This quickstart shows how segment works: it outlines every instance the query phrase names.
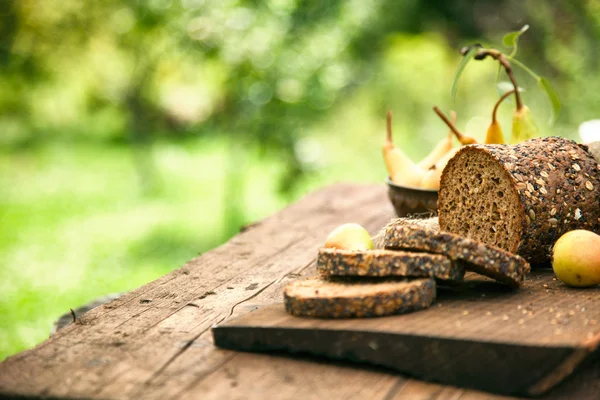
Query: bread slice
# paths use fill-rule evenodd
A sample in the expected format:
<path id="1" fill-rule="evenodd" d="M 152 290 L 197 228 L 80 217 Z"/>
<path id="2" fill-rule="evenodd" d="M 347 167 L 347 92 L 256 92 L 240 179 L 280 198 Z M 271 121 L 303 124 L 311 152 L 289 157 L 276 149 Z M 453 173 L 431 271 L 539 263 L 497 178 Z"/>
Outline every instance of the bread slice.
<path id="1" fill-rule="evenodd" d="M 530 265 L 524 258 L 478 241 L 447 232 L 437 232 L 412 226 L 395 226 L 386 231 L 385 239 L 386 247 L 389 248 L 428 252 L 438 254 L 443 254 L 451 259 L 465 264 L 465 269 L 473 271 L 514 287 L 519 287 L 530 270 Z"/>
<path id="2" fill-rule="evenodd" d="M 356 281 L 309 278 L 310 279 L 289 283 L 284 290 L 284 303 L 286 311 L 293 315 L 303 317 L 328 318 L 347 318 L 376 317 L 410 312 L 428 307 L 434 302 L 436 295 L 436 286 L 434 280 L 430 278 L 410 280 L 394 280 L 380 281 L 364 280 Z"/>
<path id="3" fill-rule="evenodd" d="M 317 261 L 317 270 L 323 276 L 385 277 L 427 277 L 436 278 L 439 283 L 456 284 L 462 282 L 464 275 L 464 267 L 442 255 L 402 251 L 380 250 L 359 251 L 324 248 L 319 250 Z"/>
<path id="4" fill-rule="evenodd" d="M 542 263 L 550 260 L 552 244 L 563 234 L 573 229 L 585 229 L 600 233 L 600 165 L 588 151 L 588 147 L 560 137 L 548 137 L 529 140 L 516 145 L 466 145 L 448 163 L 442 174 L 438 199 L 439 222 L 441 230 L 460 234 L 520 255 L 532 263 Z"/>

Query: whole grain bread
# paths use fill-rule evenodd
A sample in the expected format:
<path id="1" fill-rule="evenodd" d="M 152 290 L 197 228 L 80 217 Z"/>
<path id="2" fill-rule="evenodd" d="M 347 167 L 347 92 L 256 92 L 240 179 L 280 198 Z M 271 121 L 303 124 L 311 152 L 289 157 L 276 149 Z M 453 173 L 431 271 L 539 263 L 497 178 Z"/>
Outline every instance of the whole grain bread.
<path id="1" fill-rule="evenodd" d="M 396 226 L 405 226 L 405 225 L 422 227 L 422 228 L 435 230 L 436 231 L 440 230 L 439 224 L 437 215 L 433 217 L 422 218 L 410 217 L 406 217 L 394 218 L 389 221 L 384 227 L 378 231 L 373 238 L 375 248 L 382 249 L 385 247 L 384 238 L 386 230 L 391 227 Z"/>
<path id="2" fill-rule="evenodd" d="M 436 286 L 434 280 L 430 278 L 410 280 L 397 280 L 377 281 L 367 280 L 353 281 L 316 278 L 310 278 L 302 281 L 296 281 L 288 284 L 284 290 L 284 303 L 286 311 L 294 316 L 321 318 L 345 318 L 376 317 L 410 312 L 428 307 L 434 302 L 436 295 Z"/>
<path id="3" fill-rule="evenodd" d="M 373 250 L 361 251 L 324 248 L 319 250 L 317 261 L 317 271 L 323 276 L 388 277 L 428 277 L 435 278 L 439 283 L 450 284 L 456 284 L 462 282 L 464 275 L 464 267 L 460 264 L 451 260 L 447 257 L 442 255 L 402 251 L 382 250 Z"/>
<path id="4" fill-rule="evenodd" d="M 438 199 L 439 224 L 442 230 L 466 236 L 520 255 L 532 263 L 549 262 L 552 245 L 565 232 L 576 229 L 586 229 L 600 234 L 600 166 L 585 146 L 564 138 L 556 137 L 532 139 L 516 145 L 466 145 L 448 163 L 442 174 Z"/>
<path id="5" fill-rule="evenodd" d="M 520 286 L 524 280 L 525 276 L 530 272 L 530 264 L 522 257 L 472 239 L 447 232 L 441 231 L 437 232 L 413 226 L 395 226 L 388 229 L 385 235 L 386 248 L 425 252 L 445 255 L 454 261 L 464 263 L 466 270 L 473 271 L 514 287 Z"/>

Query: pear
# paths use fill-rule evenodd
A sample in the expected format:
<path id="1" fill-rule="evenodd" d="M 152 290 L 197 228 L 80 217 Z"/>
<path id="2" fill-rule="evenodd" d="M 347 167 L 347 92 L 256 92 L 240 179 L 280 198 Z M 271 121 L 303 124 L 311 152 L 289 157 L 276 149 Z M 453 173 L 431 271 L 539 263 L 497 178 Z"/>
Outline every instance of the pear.
<path id="1" fill-rule="evenodd" d="M 421 189 L 435 190 L 439 190 L 439 186 L 441 175 L 441 171 L 434 166 L 426 172 L 420 184 Z"/>
<path id="2" fill-rule="evenodd" d="M 497 111 L 501 103 L 508 97 L 514 93 L 514 89 L 503 94 L 496 103 L 493 110 L 492 115 L 492 121 L 486 133 L 485 144 L 506 144 L 500 125 L 497 120 Z"/>
<path id="3" fill-rule="evenodd" d="M 552 266 L 557 278 L 567 285 L 574 287 L 588 287 L 600 284 L 600 235 L 590 231 L 582 229 L 576 229 L 568 232 L 562 235 L 554 244 L 552 250 Z"/>
<path id="4" fill-rule="evenodd" d="M 445 138 L 440 141 L 426 157 L 417 164 L 420 167 L 424 170 L 429 172 L 428 170 L 432 169 L 440 158 L 441 158 L 449 151 L 453 148 L 452 137 L 453 139 L 453 134 L 451 130 L 450 130 Z M 456 124 L 456 113 L 453 111 L 451 111 L 451 116 L 453 124 Z"/>
<path id="5" fill-rule="evenodd" d="M 539 131 L 536 125 L 530 110 L 526 105 L 522 105 L 521 108 L 518 108 L 514 111 L 512 123 L 512 127 L 511 144 L 516 144 L 539 136 Z"/>
<path id="6" fill-rule="evenodd" d="M 355 223 L 345 223 L 335 228 L 327 237 L 324 247 L 327 248 L 334 248 L 346 250 L 371 250 L 375 247 L 371 236 L 365 228 L 359 224 Z"/>
<path id="7" fill-rule="evenodd" d="M 425 173 L 425 171 L 414 163 L 403 151 L 394 145 L 392 137 L 392 116 L 391 112 L 388 112 L 387 117 L 387 134 L 384 144 L 382 148 L 383 156 L 390 179 L 395 183 L 399 185 L 417 187 Z"/>
<path id="8" fill-rule="evenodd" d="M 461 148 L 453 148 L 446 153 L 443 157 L 439 159 L 437 163 L 430 169 L 426 172 L 420 184 L 421 188 L 426 189 L 430 189 L 439 190 L 441 175 L 445 167 L 448 162 Z"/>
<path id="9" fill-rule="evenodd" d="M 505 140 L 503 135 L 502 130 L 497 120 L 493 120 L 488 128 L 486 133 L 485 144 L 505 144 Z"/>
<path id="10" fill-rule="evenodd" d="M 419 167 L 426 171 L 434 167 L 435 163 L 445 154 L 453 148 L 452 139 L 453 135 L 450 131 L 449 134 L 435 146 L 431 152 L 422 160 L 417 164 Z"/>

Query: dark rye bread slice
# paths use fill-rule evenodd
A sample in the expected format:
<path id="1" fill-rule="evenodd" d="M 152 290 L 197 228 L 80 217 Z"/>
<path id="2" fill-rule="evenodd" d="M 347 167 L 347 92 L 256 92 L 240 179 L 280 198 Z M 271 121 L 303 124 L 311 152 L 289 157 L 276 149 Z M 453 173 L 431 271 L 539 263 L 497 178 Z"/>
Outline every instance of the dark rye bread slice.
<path id="1" fill-rule="evenodd" d="M 357 318 L 376 317 L 410 312 L 428 307 L 434 302 L 436 295 L 436 286 L 434 280 L 430 278 L 407 280 L 367 280 L 353 281 L 334 279 L 310 278 L 302 281 L 296 281 L 288 284 L 284 290 L 284 303 L 286 311 L 294 316 L 321 318 Z"/>
<path id="2" fill-rule="evenodd" d="M 447 257 L 442 255 L 402 251 L 382 250 L 371 250 L 361 251 L 324 248 L 319 250 L 317 261 L 317 271 L 324 277 L 337 276 L 372 277 L 428 277 L 435 278 L 439 283 L 456 284 L 462 282 L 465 273 L 463 265 L 452 261 Z"/>
<path id="3" fill-rule="evenodd" d="M 558 137 L 532 139 L 516 145 L 470 145 L 463 148 L 449 161 L 442 174 L 438 199 L 439 222 L 441 230 L 455 233 L 472 238 L 522 256 L 532 263 L 543 263 L 549 261 L 553 244 L 562 234 L 575 229 L 585 229 L 600 233 L 600 166 L 585 146 L 570 140 Z"/>
<path id="4" fill-rule="evenodd" d="M 385 239 L 387 248 L 426 252 L 445 255 L 451 259 L 465 264 L 465 269 L 478 273 L 514 287 L 519 287 L 530 270 L 530 264 L 523 258 L 493 246 L 448 232 L 435 232 L 417 227 L 405 226 L 390 227 L 386 232 Z"/>

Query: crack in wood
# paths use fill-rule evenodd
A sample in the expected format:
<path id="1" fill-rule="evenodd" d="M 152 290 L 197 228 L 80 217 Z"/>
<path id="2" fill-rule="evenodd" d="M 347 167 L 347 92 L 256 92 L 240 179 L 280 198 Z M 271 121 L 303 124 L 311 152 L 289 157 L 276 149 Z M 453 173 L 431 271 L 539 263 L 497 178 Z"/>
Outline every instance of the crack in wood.
<path id="1" fill-rule="evenodd" d="M 398 377 L 397 380 L 383 398 L 382 400 L 391 400 L 404 389 L 407 383 L 407 380 L 401 377 Z"/>
<path id="2" fill-rule="evenodd" d="M 272 281 L 264 287 L 262 288 L 252 295 L 236 303 L 232 306 L 229 315 L 226 317 L 228 318 L 232 316 L 236 306 L 237 306 L 257 296 L 276 282 L 281 278 Z M 225 318 L 223 318 L 219 323 L 223 322 Z"/>
<path id="3" fill-rule="evenodd" d="M 264 264 L 265 261 L 276 257 L 279 253 L 287 250 L 291 247 L 301 242 L 305 238 L 301 238 L 293 241 L 279 250 L 277 254 L 268 256 L 263 259 L 252 264 L 252 268 L 259 264 Z M 190 302 L 185 302 L 185 300 L 183 305 L 177 308 L 171 313 L 167 315 L 162 319 L 157 321 L 142 331 L 144 333 L 180 311 L 184 308 L 188 306 Z M 238 278 L 238 276 L 234 276 L 228 279 L 225 279 L 216 286 L 213 290 L 206 291 L 198 298 L 202 299 L 209 295 L 215 294 L 217 289 L 230 282 Z M 119 325 L 120 326 L 132 319 L 130 318 Z M 154 308 L 154 306 L 147 309 L 146 312 Z M 221 320 L 219 323 L 223 321 Z M 198 338 L 194 338 L 194 340 Z"/>
<path id="4" fill-rule="evenodd" d="M 200 338 L 205 332 L 206 332 L 213 327 L 210 326 L 203 330 L 186 343 L 183 347 L 168 360 L 156 371 L 152 375 L 143 385 L 147 386 L 158 376 L 164 371 L 180 356 L 188 349 L 192 346 L 194 342 Z M 272 281 L 252 295 L 238 302 L 232 306 L 230 311 L 228 315 L 220 319 L 215 325 L 222 323 L 225 319 L 232 316 L 236 306 L 237 306 L 259 295 L 275 283 L 281 280 L 285 275 L 282 276 L 282 277 Z M 221 366 L 226 364 L 229 360 L 228 358 Z M 195 380 L 195 382 L 200 382 L 203 378 L 198 379 L 200 380 Z M 217 369 L 211 372 L 216 372 L 218 368 Z"/>
<path id="5" fill-rule="evenodd" d="M 211 328 L 210 326 L 194 336 L 189 340 L 158 369 L 148 378 L 140 388 L 141 391 L 144 386 L 150 385 L 154 379 L 155 379 L 160 375 L 182 354 L 188 349 L 192 346 L 192 344 Z M 137 398 L 137 395 L 132 397 Z"/>
<path id="6" fill-rule="evenodd" d="M 158 376 L 164 371 L 180 356 L 189 348 L 193 345 L 192 344 L 211 328 L 210 326 L 203 330 L 191 339 L 177 352 L 164 363 L 158 370 L 154 372 L 148 380 L 143 384 L 147 386 Z M 252 295 L 237 303 L 232 306 L 230 311 L 228 315 L 220 319 L 216 324 L 217 325 L 221 323 L 232 315 L 236 306 L 257 296 L 265 290 L 271 286 L 281 278 L 271 281 L 271 282 Z M 298 243 L 300 241 L 293 241 L 290 245 Z M 229 281 L 221 283 L 217 288 Z M 182 308 L 189 306 L 186 303 Z M 169 315 L 172 315 L 181 309 L 178 310 Z M 290 247 L 287 245 L 286 249 Z"/>
<path id="7" fill-rule="evenodd" d="M 234 352 L 231 356 L 227 357 L 220 363 L 211 371 L 202 374 L 196 379 L 191 380 L 191 382 L 180 390 L 174 397 L 177 398 L 186 396 L 181 396 L 181 394 L 188 392 L 192 387 L 200 383 L 212 375 L 216 374 L 219 371 L 225 366 L 232 360 L 240 354 Z"/>

